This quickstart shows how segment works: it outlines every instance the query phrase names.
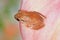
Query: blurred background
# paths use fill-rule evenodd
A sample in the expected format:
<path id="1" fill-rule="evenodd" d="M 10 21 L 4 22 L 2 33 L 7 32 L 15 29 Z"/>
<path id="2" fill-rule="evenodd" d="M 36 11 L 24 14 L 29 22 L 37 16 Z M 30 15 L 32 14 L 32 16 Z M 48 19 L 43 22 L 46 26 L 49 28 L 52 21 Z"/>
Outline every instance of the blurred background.
<path id="1" fill-rule="evenodd" d="M 20 7 L 20 0 L 0 0 L 0 40 L 21 40 L 19 29 L 18 20 L 17 22 L 14 18 L 15 13 L 16 14 Z"/>

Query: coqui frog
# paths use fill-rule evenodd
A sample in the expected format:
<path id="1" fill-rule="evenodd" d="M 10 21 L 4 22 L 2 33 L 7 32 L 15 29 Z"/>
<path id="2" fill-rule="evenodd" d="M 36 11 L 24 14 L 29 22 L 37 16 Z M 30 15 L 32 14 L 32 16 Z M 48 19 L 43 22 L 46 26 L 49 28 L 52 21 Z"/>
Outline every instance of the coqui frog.
<path id="1" fill-rule="evenodd" d="M 44 27 L 45 25 L 44 20 L 46 17 L 40 13 L 35 11 L 31 11 L 19 10 L 17 14 L 14 16 L 17 21 L 22 21 L 23 23 L 24 24 L 25 24 L 27 28 L 30 28 L 34 30 L 38 30 Z"/>

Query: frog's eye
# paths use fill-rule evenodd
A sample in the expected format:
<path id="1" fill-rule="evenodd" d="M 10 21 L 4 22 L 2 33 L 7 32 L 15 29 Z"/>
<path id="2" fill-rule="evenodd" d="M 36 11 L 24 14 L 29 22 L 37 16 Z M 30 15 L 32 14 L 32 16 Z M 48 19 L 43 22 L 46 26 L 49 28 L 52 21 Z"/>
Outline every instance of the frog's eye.
<path id="1" fill-rule="evenodd" d="M 13 17 L 18 21 L 20 21 L 19 16 L 19 14 L 17 14 Z"/>

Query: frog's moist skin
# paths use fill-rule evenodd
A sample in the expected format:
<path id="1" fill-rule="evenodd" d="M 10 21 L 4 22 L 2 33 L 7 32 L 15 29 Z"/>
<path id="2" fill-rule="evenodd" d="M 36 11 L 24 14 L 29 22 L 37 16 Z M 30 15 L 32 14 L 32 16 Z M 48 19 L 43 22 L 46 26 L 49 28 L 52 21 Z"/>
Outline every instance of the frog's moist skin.
<path id="1" fill-rule="evenodd" d="M 46 17 L 40 13 L 39 13 L 35 11 L 31 11 L 19 10 L 17 14 L 14 16 L 17 21 L 22 21 L 24 25 L 25 23 L 26 27 L 30 28 L 34 30 L 38 30 L 44 27 L 45 25 L 44 20 Z"/>

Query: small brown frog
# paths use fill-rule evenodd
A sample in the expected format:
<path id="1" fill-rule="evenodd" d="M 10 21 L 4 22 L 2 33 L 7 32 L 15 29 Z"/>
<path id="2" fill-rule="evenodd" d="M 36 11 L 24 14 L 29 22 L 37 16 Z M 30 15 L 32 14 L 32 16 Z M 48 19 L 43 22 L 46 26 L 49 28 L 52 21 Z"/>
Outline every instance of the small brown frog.
<path id="1" fill-rule="evenodd" d="M 36 30 L 40 29 L 45 26 L 44 20 L 46 17 L 40 13 L 35 11 L 31 11 L 19 10 L 17 14 L 14 16 L 16 20 L 21 21 L 26 25 L 26 27 L 30 28 L 34 30 Z"/>

